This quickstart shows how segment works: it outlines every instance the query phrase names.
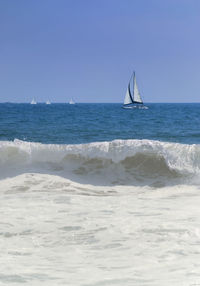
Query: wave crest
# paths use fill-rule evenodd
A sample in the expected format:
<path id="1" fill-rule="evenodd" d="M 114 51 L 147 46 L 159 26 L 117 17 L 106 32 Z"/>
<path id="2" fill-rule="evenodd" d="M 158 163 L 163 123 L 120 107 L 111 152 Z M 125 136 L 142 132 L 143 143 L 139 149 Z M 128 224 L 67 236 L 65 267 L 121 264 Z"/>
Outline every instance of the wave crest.
<path id="1" fill-rule="evenodd" d="M 0 168 L 1 178 L 12 176 L 27 172 L 33 172 L 54 174 L 62 176 L 79 182 L 103 185 L 111 184 L 140 185 L 147 185 L 160 186 L 182 182 L 186 180 L 189 182 L 194 175 L 198 175 L 200 170 L 200 145 L 191 145 L 145 140 L 117 140 L 109 142 L 102 142 L 74 145 L 62 145 L 34 143 L 21 141 L 16 139 L 14 142 L 4 141 L 0 141 Z"/>

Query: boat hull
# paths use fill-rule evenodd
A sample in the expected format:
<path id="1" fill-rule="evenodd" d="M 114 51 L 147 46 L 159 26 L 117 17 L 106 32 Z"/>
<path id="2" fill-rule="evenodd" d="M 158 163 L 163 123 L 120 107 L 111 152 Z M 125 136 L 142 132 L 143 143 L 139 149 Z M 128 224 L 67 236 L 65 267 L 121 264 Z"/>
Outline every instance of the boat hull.
<path id="1" fill-rule="evenodd" d="M 131 106 L 124 106 L 121 108 L 126 109 L 148 109 L 148 107 L 143 105 L 133 105 Z"/>

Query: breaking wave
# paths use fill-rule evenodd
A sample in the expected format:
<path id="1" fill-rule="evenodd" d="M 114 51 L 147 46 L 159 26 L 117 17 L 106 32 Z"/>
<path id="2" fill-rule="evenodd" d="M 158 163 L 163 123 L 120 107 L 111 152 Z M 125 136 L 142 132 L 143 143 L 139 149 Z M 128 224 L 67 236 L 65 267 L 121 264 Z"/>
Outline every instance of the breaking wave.
<path id="1" fill-rule="evenodd" d="M 64 145 L 46 144 L 27 142 L 17 140 L 11 141 L 0 141 L 0 173 L 1 179 L 14 176 L 25 173 L 33 172 L 59 175 L 77 182 L 99 185 L 148 185 L 156 187 L 161 187 L 166 185 L 183 184 L 197 184 L 200 171 L 200 145 L 190 145 L 147 140 L 117 140 L 109 142 L 102 142 L 74 145 Z"/>

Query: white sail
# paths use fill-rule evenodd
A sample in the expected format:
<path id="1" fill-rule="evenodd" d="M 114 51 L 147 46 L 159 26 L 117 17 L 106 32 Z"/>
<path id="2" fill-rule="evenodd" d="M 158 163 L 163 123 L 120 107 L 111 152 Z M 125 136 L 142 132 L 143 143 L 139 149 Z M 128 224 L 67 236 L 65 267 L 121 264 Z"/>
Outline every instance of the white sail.
<path id="1" fill-rule="evenodd" d="M 143 102 L 140 95 L 136 80 L 136 77 L 134 73 L 133 82 L 133 98 L 134 102 L 139 103 L 143 103 Z"/>
<path id="2" fill-rule="evenodd" d="M 75 104 L 75 103 L 72 98 L 71 98 L 69 102 L 69 104 Z"/>
<path id="3" fill-rule="evenodd" d="M 132 98 L 130 92 L 130 84 L 129 84 L 127 89 L 124 101 L 124 105 L 133 103 Z"/>
<path id="4" fill-rule="evenodd" d="M 51 103 L 48 99 L 46 102 L 47 105 L 51 104 Z"/>
<path id="5" fill-rule="evenodd" d="M 128 86 L 124 100 L 124 103 L 123 108 L 129 108 L 129 109 L 133 108 L 144 109 L 148 109 L 148 107 L 144 106 L 143 103 L 137 84 L 136 79 L 135 73 L 134 71 L 129 82 Z"/>
<path id="6" fill-rule="evenodd" d="M 37 103 L 34 98 L 33 98 L 31 102 L 31 104 L 37 104 Z"/>

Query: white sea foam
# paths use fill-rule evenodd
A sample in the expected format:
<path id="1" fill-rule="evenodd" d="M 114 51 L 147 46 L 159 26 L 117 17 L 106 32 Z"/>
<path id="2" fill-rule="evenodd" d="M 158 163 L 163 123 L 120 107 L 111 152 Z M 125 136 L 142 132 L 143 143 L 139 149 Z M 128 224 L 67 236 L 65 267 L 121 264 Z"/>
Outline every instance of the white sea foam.
<path id="1" fill-rule="evenodd" d="M 0 261 L 1 269 L 0 284 L 4 285 L 8 284 L 17 285 L 22 282 L 26 285 L 71 285 L 75 286 L 135 285 L 168 286 L 191 285 L 200 283 L 199 271 L 200 267 L 199 258 L 200 229 L 199 224 L 200 210 L 199 205 L 200 191 L 197 186 L 180 185 L 154 189 L 146 186 L 142 187 L 124 186 L 96 186 L 76 183 L 58 176 L 31 173 L 1 180 L 0 239 L 1 252 Z"/>

